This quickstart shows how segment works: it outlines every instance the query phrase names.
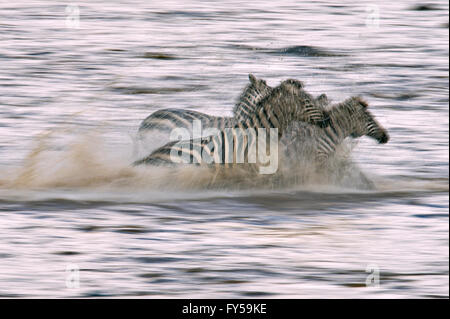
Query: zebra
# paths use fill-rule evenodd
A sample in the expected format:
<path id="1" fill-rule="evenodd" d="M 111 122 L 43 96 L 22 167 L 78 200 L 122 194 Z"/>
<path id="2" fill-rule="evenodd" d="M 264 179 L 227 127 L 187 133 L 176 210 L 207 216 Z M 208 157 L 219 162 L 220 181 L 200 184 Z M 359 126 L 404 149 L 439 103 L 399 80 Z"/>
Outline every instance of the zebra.
<path id="1" fill-rule="evenodd" d="M 239 158 L 249 162 L 249 157 L 257 138 L 261 133 L 260 129 L 266 130 L 276 129 L 277 133 L 276 147 L 278 147 L 278 141 L 282 136 L 289 124 L 295 121 L 304 121 L 322 127 L 326 127 L 330 124 L 327 112 L 322 108 L 314 98 L 303 89 L 303 82 L 296 80 L 289 79 L 282 82 L 278 87 L 274 88 L 256 104 L 253 112 L 243 112 L 237 122 L 230 128 L 219 130 L 217 134 L 212 135 L 201 138 L 170 142 L 159 148 L 143 159 L 136 161 L 134 165 L 148 164 L 157 165 L 173 164 L 173 153 L 180 154 L 188 159 L 187 163 L 202 163 L 204 154 L 209 155 L 210 163 L 223 164 L 232 157 L 233 160 Z M 231 161 L 232 165 L 237 162 Z"/>
<path id="2" fill-rule="evenodd" d="M 261 99 L 270 94 L 273 88 L 268 85 L 265 80 L 256 78 L 253 74 L 249 74 L 250 83 L 245 87 L 233 109 L 233 117 L 217 116 L 209 115 L 201 112 L 183 109 L 171 108 L 159 110 L 151 114 L 141 122 L 138 131 L 141 134 L 145 134 L 150 130 L 156 130 L 168 133 L 177 128 L 182 127 L 191 130 L 193 120 L 199 120 L 203 127 L 214 127 L 219 129 L 223 129 L 229 127 L 233 127 L 238 121 L 255 112 L 256 106 Z M 315 99 L 321 106 L 325 107 L 329 103 L 326 95 L 322 94 Z M 303 82 L 292 79 L 286 81 L 296 82 L 303 87 Z"/>
<path id="3" fill-rule="evenodd" d="M 261 79 L 257 79 L 253 74 L 249 74 L 249 79 L 250 83 L 245 87 L 233 109 L 233 115 L 235 120 L 239 121 L 244 118 L 255 112 L 258 104 L 264 97 L 270 94 L 274 89 L 268 85 L 265 80 Z"/>
<path id="4" fill-rule="evenodd" d="M 250 83 L 245 87 L 233 109 L 233 117 L 217 116 L 209 115 L 201 112 L 183 109 L 171 108 L 159 110 L 151 114 L 141 122 L 138 131 L 138 137 L 142 140 L 154 133 L 162 133 L 166 136 L 162 140 L 169 141 L 168 134 L 176 128 L 185 128 L 192 132 L 192 125 L 194 120 L 199 120 L 203 127 L 223 129 L 233 127 L 242 118 L 254 112 L 255 107 L 261 99 L 268 95 L 274 89 L 267 85 L 265 80 L 256 78 L 253 74 L 249 74 Z"/>
<path id="5" fill-rule="evenodd" d="M 332 163 L 331 168 L 332 168 L 331 175 L 337 176 L 340 182 L 344 181 L 347 177 L 354 177 L 351 181 L 352 186 L 358 183 L 361 188 L 372 189 L 375 187 L 374 183 L 355 167 L 348 162 L 329 162 L 329 160 L 335 153 L 339 145 L 348 137 L 357 138 L 365 135 L 374 139 L 380 144 L 384 144 L 388 142 L 390 137 L 386 129 L 381 126 L 368 109 L 368 103 L 360 97 L 353 96 L 338 104 L 335 104 L 326 109 L 329 113 L 331 124 L 325 128 L 319 128 L 303 122 L 294 122 L 280 141 L 283 148 L 283 152 L 289 164 L 295 164 L 298 159 L 313 161 L 318 171 L 323 171 L 326 167 L 330 168 L 328 164 Z M 287 172 L 291 171 L 291 167 Z"/>
<path id="6" fill-rule="evenodd" d="M 360 97 L 355 96 L 347 99 L 343 103 L 336 104 L 329 108 L 327 110 L 330 117 L 331 125 L 325 128 L 321 128 L 302 122 L 293 122 L 290 128 L 280 141 L 286 146 L 288 153 L 295 154 L 299 153 L 306 144 L 314 144 L 314 155 L 318 163 L 324 163 L 336 150 L 339 145 L 348 137 L 357 138 L 365 135 L 374 139 L 383 145 L 389 141 L 389 135 L 386 129 L 379 124 L 368 109 L 368 103 Z"/>
<path id="7" fill-rule="evenodd" d="M 273 88 L 267 84 L 265 80 L 256 78 L 252 73 L 248 75 L 250 83 L 245 87 L 233 109 L 233 117 L 215 116 L 196 111 L 173 108 L 159 110 L 151 114 L 142 121 L 138 130 L 138 140 L 143 147 L 144 151 L 148 151 L 149 146 L 153 148 L 164 145 L 170 140 L 169 136 L 172 131 L 177 128 L 186 128 L 192 135 L 193 122 L 198 120 L 203 128 L 216 128 L 220 130 L 234 127 L 239 121 L 243 120 L 254 112 L 256 107 L 260 100 L 271 93 Z M 324 107 L 328 104 L 328 99 L 324 93 L 315 99 L 319 106 Z M 291 82 L 303 87 L 303 82 L 292 79 L 284 81 L 287 83 Z"/>

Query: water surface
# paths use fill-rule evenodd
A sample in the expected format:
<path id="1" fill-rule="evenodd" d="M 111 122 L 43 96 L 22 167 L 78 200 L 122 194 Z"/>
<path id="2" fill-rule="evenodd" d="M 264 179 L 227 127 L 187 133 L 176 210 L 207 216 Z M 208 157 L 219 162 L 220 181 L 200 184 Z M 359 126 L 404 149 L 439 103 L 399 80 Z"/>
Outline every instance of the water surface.
<path id="1" fill-rule="evenodd" d="M 258 297 L 281 298 L 334 297 L 375 298 L 448 297 L 448 126 L 448 3 L 442 1 L 427 2 L 430 10 L 416 10 L 422 3 L 410 1 L 383 3 L 325 2 L 272 1 L 241 2 L 166 1 L 74 2 L 77 7 L 41 0 L 0 4 L 0 42 L 0 297 L 140 297 L 211 298 Z M 351 154 L 355 169 L 375 180 L 376 191 L 361 190 L 352 178 L 331 183 L 315 180 L 276 188 L 262 179 L 247 184 L 233 175 L 214 187 L 208 187 L 209 174 L 199 169 L 172 171 L 130 167 L 139 154 L 134 138 L 139 124 L 150 112 L 167 107 L 182 107 L 218 115 L 230 115 L 234 102 L 247 82 L 250 72 L 274 85 L 287 78 L 301 79 L 312 94 L 325 93 L 336 102 L 357 94 L 367 99 L 373 114 L 389 131 L 392 140 L 383 146 L 365 137 L 354 143 Z M 68 269 L 80 269 L 78 289 L 67 283 Z M 375 268 L 380 274 L 379 287 L 366 286 L 366 279 Z M 78 7 L 80 19 L 73 15 Z"/>

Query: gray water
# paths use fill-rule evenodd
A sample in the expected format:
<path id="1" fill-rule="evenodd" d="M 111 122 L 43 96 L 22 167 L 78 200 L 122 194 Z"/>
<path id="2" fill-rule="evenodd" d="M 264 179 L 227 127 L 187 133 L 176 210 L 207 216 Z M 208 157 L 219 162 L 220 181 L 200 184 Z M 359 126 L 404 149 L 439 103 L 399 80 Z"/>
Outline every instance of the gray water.
<path id="1" fill-rule="evenodd" d="M 326 297 L 376 298 L 447 297 L 449 293 L 448 94 L 448 5 L 446 1 L 427 2 L 428 10 L 417 10 L 418 1 L 354 2 L 244 1 L 205 2 L 201 1 L 74 1 L 73 6 L 46 0 L 1 2 L 0 8 L 0 297 L 65 297 L 236 298 L 245 297 L 289 298 Z M 336 102 L 357 94 L 368 100 L 372 112 L 391 135 L 391 141 L 383 146 L 364 136 L 351 144 L 352 167 L 375 181 L 376 190 L 361 190 L 352 176 L 344 183 L 313 180 L 276 187 L 262 179 L 243 181 L 232 174 L 214 186 L 209 185 L 210 174 L 199 168 L 172 170 L 130 167 L 139 154 L 134 136 L 141 120 L 153 111 L 167 107 L 187 108 L 217 115 L 231 115 L 232 106 L 252 73 L 274 85 L 287 78 L 301 79 L 312 94 L 325 93 Z"/>

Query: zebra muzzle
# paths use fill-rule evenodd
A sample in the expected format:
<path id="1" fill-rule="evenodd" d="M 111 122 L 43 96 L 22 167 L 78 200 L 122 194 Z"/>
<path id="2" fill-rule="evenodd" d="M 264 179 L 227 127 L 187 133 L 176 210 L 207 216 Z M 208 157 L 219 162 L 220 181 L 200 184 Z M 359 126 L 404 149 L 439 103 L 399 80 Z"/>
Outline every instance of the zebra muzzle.
<path id="1" fill-rule="evenodd" d="M 384 144 L 388 142 L 389 140 L 389 135 L 386 133 L 382 134 L 378 139 L 378 141 L 380 144 Z"/>

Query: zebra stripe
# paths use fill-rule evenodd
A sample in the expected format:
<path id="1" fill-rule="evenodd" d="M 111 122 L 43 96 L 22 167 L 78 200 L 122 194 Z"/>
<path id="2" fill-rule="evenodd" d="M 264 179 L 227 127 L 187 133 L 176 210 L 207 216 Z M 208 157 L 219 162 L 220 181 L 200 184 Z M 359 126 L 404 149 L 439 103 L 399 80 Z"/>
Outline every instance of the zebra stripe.
<path id="1" fill-rule="evenodd" d="M 183 162 L 187 160 L 192 163 L 201 159 L 203 153 L 212 155 L 216 164 L 228 163 L 231 156 L 233 159 L 232 164 L 236 158 L 243 158 L 248 161 L 250 155 L 249 148 L 249 137 L 252 141 L 251 145 L 256 142 L 262 131 L 272 133 L 271 129 L 276 129 L 278 139 L 293 121 L 303 121 L 323 127 L 329 125 L 328 115 L 312 96 L 305 92 L 301 82 L 293 80 L 284 81 L 268 95 L 262 98 L 256 106 L 255 111 L 242 120 L 235 123 L 234 127 L 221 130 L 219 134 L 202 138 L 169 143 L 153 152 L 145 158 L 136 162 L 135 165 L 160 163 L 161 160 L 174 163 L 172 156 L 168 158 L 167 154 L 182 153 Z M 213 144 L 212 148 L 204 146 Z"/>
<path id="2" fill-rule="evenodd" d="M 248 117 L 249 115 L 254 113 L 258 104 L 264 97 L 268 95 L 272 92 L 273 88 L 267 85 L 266 81 L 262 79 L 258 79 L 253 75 L 249 73 L 249 79 L 250 83 L 246 86 L 233 109 L 233 113 L 235 120 L 240 121 Z"/>
<path id="3" fill-rule="evenodd" d="M 229 127 L 233 127 L 235 123 L 241 119 L 246 118 L 254 112 L 255 108 L 259 101 L 273 90 L 264 80 L 258 79 L 250 73 L 249 75 L 250 83 L 246 86 L 233 109 L 234 117 L 226 117 L 214 116 L 195 111 L 180 109 L 167 109 L 159 110 L 151 114 L 141 123 L 138 131 L 140 135 L 144 134 L 149 130 L 156 130 L 165 132 L 169 132 L 176 128 L 185 128 L 192 132 L 192 122 L 195 120 L 200 120 L 203 127 L 214 127 L 219 129 L 223 129 Z"/>
<path id="4" fill-rule="evenodd" d="M 367 103 L 359 97 L 351 97 L 343 102 L 332 106 L 328 111 L 332 125 L 325 128 L 321 128 L 303 123 L 293 123 L 282 140 L 282 144 L 286 145 L 285 149 L 286 153 L 289 158 L 298 158 L 299 155 L 312 154 L 319 163 L 326 161 L 336 150 L 338 145 L 342 143 L 344 139 L 350 136 L 355 138 L 360 137 L 365 135 L 375 139 L 380 143 L 387 143 L 389 136 L 387 130 L 381 126 L 367 109 Z"/>
<path id="5" fill-rule="evenodd" d="M 153 113 L 142 122 L 139 128 L 139 133 L 143 133 L 148 130 L 156 130 L 169 132 L 176 128 L 185 128 L 192 132 L 192 124 L 194 120 L 200 120 L 203 127 L 218 127 L 223 128 L 234 125 L 234 119 L 230 117 L 225 117 L 211 116 L 200 112 L 180 109 L 166 109 L 162 110 L 159 110 Z"/>

